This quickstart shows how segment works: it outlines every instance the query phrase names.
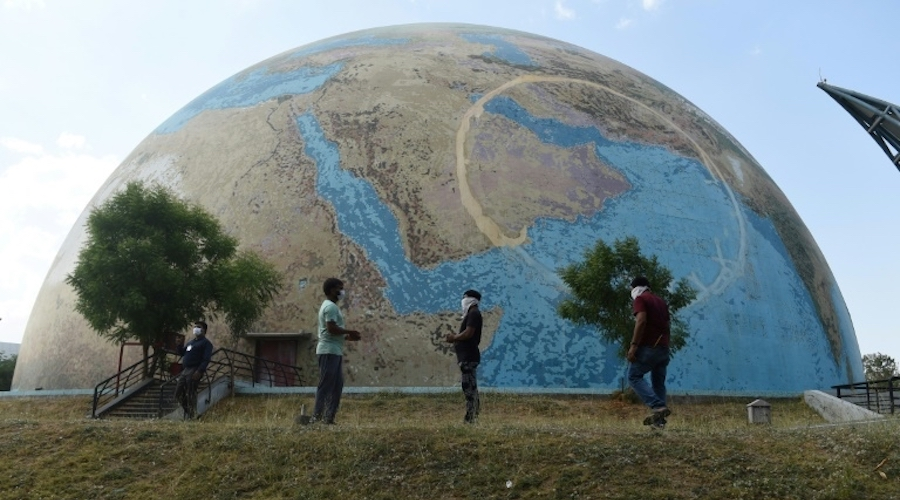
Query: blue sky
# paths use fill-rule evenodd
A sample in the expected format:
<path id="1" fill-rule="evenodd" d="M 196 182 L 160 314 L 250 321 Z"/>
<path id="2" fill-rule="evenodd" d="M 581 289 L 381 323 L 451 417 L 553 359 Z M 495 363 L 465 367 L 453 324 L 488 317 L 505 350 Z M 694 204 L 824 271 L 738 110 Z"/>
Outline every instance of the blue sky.
<path id="1" fill-rule="evenodd" d="M 888 0 L 846 1 L 606 0 L 431 0 L 330 0 L 326 2 L 274 0 L 127 1 L 101 0 L 0 0 L 0 342 L 20 342 L 35 297 L 66 234 L 102 182 L 140 141 L 193 98 L 241 70 L 284 51 L 331 36 L 374 27 L 423 22 L 459 22 L 515 29 L 562 40 L 610 57 L 655 78 L 697 105 L 727 129 L 761 164 L 789 198 L 825 254 L 850 310 L 862 353 L 883 352 L 900 361 L 900 325 L 887 319 L 897 306 L 892 285 L 900 281 L 900 223 L 900 174 L 863 130 L 833 100 L 815 86 L 819 79 L 900 104 L 900 69 L 892 62 L 900 42 L 889 26 L 900 17 L 900 3 Z"/>

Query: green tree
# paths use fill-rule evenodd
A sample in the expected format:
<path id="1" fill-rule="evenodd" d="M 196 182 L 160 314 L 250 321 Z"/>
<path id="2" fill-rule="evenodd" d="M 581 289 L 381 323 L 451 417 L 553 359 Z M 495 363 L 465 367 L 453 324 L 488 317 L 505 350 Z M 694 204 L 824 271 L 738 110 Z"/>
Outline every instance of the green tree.
<path id="1" fill-rule="evenodd" d="M 866 379 L 868 381 L 882 381 L 896 376 L 900 376 L 900 372 L 898 372 L 897 365 L 894 359 L 886 354 L 878 353 L 864 355 L 862 358 Z"/>
<path id="2" fill-rule="evenodd" d="M 17 360 L 17 355 L 7 355 L 0 352 L 0 391 L 8 391 L 11 389 L 11 385 Z"/>
<path id="3" fill-rule="evenodd" d="M 77 293 L 76 309 L 99 335 L 113 342 L 136 340 L 142 344 L 146 358 L 149 346 L 162 340 L 167 333 L 180 331 L 201 318 L 216 319 L 221 313 L 233 336 L 240 336 L 249 330 L 281 288 L 282 275 L 255 253 L 237 251 L 238 241 L 225 233 L 217 220 L 199 206 L 186 203 L 162 186 L 147 187 L 137 182 L 130 182 L 125 189 L 91 211 L 87 221 L 87 240 L 80 252 L 76 268 L 65 280 Z"/>
<path id="4" fill-rule="evenodd" d="M 585 252 L 583 261 L 574 263 L 559 270 L 558 274 L 570 289 L 571 296 L 558 305 L 558 315 L 579 325 L 590 325 L 597 328 L 603 340 L 618 347 L 618 353 L 624 360 L 631 340 L 634 326 L 630 281 L 637 276 L 646 276 L 650 282 L 652 291 L 668 303 L 671 317 L 671 329 L 670 348 L 673 353 L 685 346 L 690 335 L 683 320 L 677 315 L 678 311 L 688 305 L 696 296 L 696 291 L 683 278 L 673 285 L 672 271 L 659 263 L 656 256 L 642 256 L 638 241 L 634 236 L 615 241 L 611 247 L 601 240 Z"/>

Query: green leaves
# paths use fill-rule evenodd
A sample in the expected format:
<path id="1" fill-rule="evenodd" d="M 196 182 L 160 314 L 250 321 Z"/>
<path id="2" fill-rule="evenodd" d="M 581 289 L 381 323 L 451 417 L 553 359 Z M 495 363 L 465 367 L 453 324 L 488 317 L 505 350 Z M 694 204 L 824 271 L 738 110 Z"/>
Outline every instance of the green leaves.
<path id="1" fill-rule="evenodd" d="M 0 391 L 8 391 L 10 390 L 17 360 L 17 354 L 7 355 L 3 353 L 0 353 Z"/>
<path id="2" fill-rule="evenodd" d="M 559 270 L 558 274 L 569 287 L 572 296 L 559 303 L 558 315 L 579 325 L 591 325 L 596 327 L 604 341 L 619 346 L 620 357 L 625 357 L 633 331 L 632 303 L 630 281 L 637 276 L 646 276 L 651 283 L 653 292 L 668 303 L 672 319 L 670 348 L 673 353 L 685 346 L 690 334 L 683 321 L 675 313 L 692 302 L 696 296 L 696 291 L 683 278 L 673 285 L 673 278 L 669 269 L 659 263 L 656 256 L 642 256 L 637 238 L 632 237 L 615 241 L 611 247 L 600 239 L 593 248 L 585 252 L 584 259 Z"/>
<path id="3" fill-rule="evenodd" d="M 880 381 L 889 379 L 895 376 L 900 376 L 900 371 L 898 371 L 896 362 L 891 356 L 880 353 L 867 354 L 862 357 L 863 366 L 867 381 Z"/>
<path id="4" fill-rule="evenodd" d="M 201 207 L 186 203 L 162 186 L 147 187 L 132 181 L 120 192 L 92 211 L 87 221 L 88 240 L 80 252 L 77 265 L 66 281 L 77 293 L 76 309 L 99 334 L 114 342 L 135 339 L 147 345 L 160 339 L 167 332 L 183 330 L 194 321 L 224 313 L 235 336 L 246 333 L 281 287 L 281 275 L 269 264 L 251 253 L 237 253 L 238 241 L 225 233 L 218 221 Z"/>

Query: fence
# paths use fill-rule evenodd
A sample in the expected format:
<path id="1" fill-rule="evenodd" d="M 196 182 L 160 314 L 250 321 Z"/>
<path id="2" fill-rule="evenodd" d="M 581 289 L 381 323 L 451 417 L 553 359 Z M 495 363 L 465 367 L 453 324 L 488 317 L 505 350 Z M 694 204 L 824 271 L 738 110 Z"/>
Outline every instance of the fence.
<path id="1" fill-rule="evenodd" d="M 866 408 L 872 411 L 882 414 L 895 414 L 900 412 L 900 376 L 883 380 L 862 382 L 849 384 L 832 386 L 838 398 Z"/>
<path id="2" fill-rule="evenodd" d="M 158 402 L 160 417 L 162 412 L 164 395 L 174 388 L 177 371 L 170 368 L 179 366 L 180 357 L 171 351 L 159 350 L 155 354 L 128 367 L 98 384 L 95 388 L 93 401 L 92 416 L 96 419 L 107 410 L 132 395 L 137 394 L 155 382 L 161 385 Z M 210 389 L 214 381 L 222 377 L 229 377 L 232 383 L 237 380 L 248 382 L 252 385 L 275 386 L 298 386 L 304 383 L 302 370 L 298 367 L 284 364 L 231 350 L 220 348 L 214 352 L 200 385 Z"/>

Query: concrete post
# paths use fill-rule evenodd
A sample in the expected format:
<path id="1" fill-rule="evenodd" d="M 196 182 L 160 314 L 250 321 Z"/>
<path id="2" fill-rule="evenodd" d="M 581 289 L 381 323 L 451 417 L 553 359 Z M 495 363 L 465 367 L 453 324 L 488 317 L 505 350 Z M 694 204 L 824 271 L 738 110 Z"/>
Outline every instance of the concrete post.
<path id="1" fill-rule="evenodd" d="M 758 399 L 747 405 L 749 423 L 754 424 L 771 424 L 771 405 L 767 402 L 761 399 Z"/>

